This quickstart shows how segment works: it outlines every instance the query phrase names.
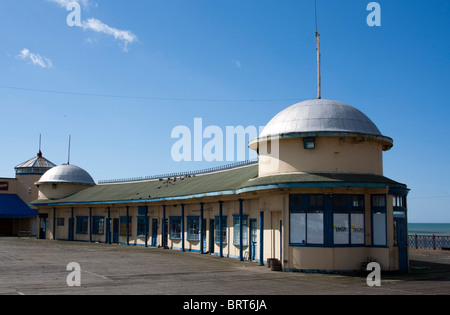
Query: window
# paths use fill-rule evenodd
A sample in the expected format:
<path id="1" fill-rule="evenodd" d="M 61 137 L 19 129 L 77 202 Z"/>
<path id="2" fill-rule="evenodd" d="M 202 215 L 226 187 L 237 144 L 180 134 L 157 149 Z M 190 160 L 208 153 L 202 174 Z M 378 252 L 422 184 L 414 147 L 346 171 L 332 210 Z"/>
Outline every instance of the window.
<path id="1" fill-rule="evenodd" d="M 337 194 L 291 194 L 289 198 L 290 221 L 289 222 L 289 240 L 291 245 L 318 246 L 342 246 L 365 245 L 365 218 L 364 214 L 365 208 L 364 195 Z M 382 199 L 377 201 L 382 203 Z"/>
<path id="2" fill-rule="evenodd" d="M 120 217 L 120 236 L 126 236 L 127 234 L 127 217 Z M 131 236 L 132 226 L 132 218 L 130 215 L 128 218 L 128 236 Z"/>
<path id="3" fill-rule="evenodd" d="M 76 219 L 76 233 L 79 234 L 87 234 L 88 232 L 88 217 L 86 216 L 77 216 Z"/>
<path id="4" fill-rule="evenodd" d="M 360 245 L 365 243 L 364 228 L 364 195 L 333 195 L 333 240 L 335 245 Z"/>
<path id="5" fill-rule="evenodd" d="M 148 236 L 149 234 L 149 217 L 143 216 L 137 216 L 137 232 L 136 230 L 137 235 L 136 236 L 142 237 Z M 147 217 L 147 221 L 145 220 Z"/>
<path id="6" fill-rule="evenodd" d="M 234 217 L 233 215 L 233 244 L 236 245 L 240 245 L 240 219 L 239 221 L 240 216 L 239 215 L 235 215 Z M 248 216 L 244 215 L 242 220 L 242 224 L 243 232 L 242 238 L 243 242 L 242 246 L 248 246 Z"/>
<path id="7" fill-rule="evenodd" d="M 57 226 L 64 226 L 65 222 L 64 223 L 65 219 L 63 218 L 57 218 Z"/>
<path id="8" fill-rule="evenodd" d="M 104 233 L 104 226 L 105 218 L 101 216 L 94 216 L 93 218 L 92 233 L 96 235 L 103 235 Z"/>
<path id="9" fill-rule="evenodd" d="M 402 196 L 394 195 L 393 198 L 393 207 L 398 208 L 406 208 L 406 196 Z"/>
<path id="10" fill-rule="evenodd" d="M 179 216 L 171 216 L 170 218 L 170 222 L 169 235 L 170 239 L 181 239 L 181 217 Z"/>
<path id="11" fill-rule="evenodd" d="M 324 238 L 324 195 L 317 194 L 317 195 L 294 195 L 290 195 L 290 243 L 298 245 L 323 245 L 325 241 Z"/>
<path id="12" fill-rule="evenodd" d="M 190 240 L 197 241 L 200 239 L 199 230 L 199 217 L 197 216 L 188 216 L 187 219 L 187 240 Z"/>
<path id="13" fill-rule="evenodd" d="M 372 230 L 373 228 L 372 237 L 372 244 L 375 246 L 387 246 L 387 239 L 386 232 L 387 234 L 386 225 L 386 195 L 371 195 L 372 205 Z"/>
<path id="14" fill-rule="evenodd" d="M 220 243 L 220 234 L 219 221 L 220 217 L 216 215 L 215 219 L 214 224 L 215 222 L 214 237 L 215 243 Z M 226 244 L 227 242 L 227 216 L 222 216 L 222 240 L 223 244 Z"/>

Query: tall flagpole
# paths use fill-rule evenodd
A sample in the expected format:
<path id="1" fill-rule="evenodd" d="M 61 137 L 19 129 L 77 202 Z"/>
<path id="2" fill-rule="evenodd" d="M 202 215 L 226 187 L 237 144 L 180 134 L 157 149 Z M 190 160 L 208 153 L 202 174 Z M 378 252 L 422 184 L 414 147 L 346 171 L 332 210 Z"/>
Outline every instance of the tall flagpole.
<path id="1" fill-rule="evenodd" d="M 321 63 L 320 46 L 320 34 L 318 33 L 317 20 L 317 0 L 315 0 L 315 26 L 316 30 L 315 34 L 316 38 L 316 42 L 317 48 L 316 47 L 317 55 L 317 62 L 318 82 L 318 94 L 317 98 L 320 99 L 321 99 L 321 66 L 320 61 Z"/>

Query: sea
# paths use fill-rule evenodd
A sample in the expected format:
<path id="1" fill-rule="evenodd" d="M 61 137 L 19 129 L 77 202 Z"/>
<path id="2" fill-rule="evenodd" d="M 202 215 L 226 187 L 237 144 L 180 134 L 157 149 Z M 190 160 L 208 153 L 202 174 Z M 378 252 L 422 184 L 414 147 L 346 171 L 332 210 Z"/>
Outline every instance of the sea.
<path id="1" fill-rule="evenodd" d="M 450 223 L 408 223 L 408 234 L 411 235 L 417 234 L 418 235 L 430 235 L 434 234 L 436 236 L 450 236 Z"/>

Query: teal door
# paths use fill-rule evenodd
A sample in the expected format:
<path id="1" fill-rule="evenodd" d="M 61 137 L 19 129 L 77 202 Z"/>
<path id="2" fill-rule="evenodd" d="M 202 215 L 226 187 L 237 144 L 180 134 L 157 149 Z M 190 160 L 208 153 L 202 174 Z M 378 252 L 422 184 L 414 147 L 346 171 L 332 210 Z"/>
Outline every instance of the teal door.
<path id="1" fill-rule="evenodd" d="M 203 219 L 202 230 L 203 228 L 203 241 L 202 239 L 203 245 L 203 252 L 206 252 L 206 247 L 207 249 L 206 245 L 207 241 L 206 243 L 206 219 Z"/>
<path id="2" fill-rule="evenodd" d="M 158 219 L 152 219 L 152 235 L 151 246 L 153 247 L 157 247 L 158 228 Z"/>
<path id="3" fill-rule="evenodd" d="M 47 217 L 40 217 L 40 224 L 39 235 L 39 239 L 46 239 L 47 223 Z"/>
<path id="4" fill-rule="evenodd" d="M 73 218 L 69 218 L 68 233 L 68 239 L 69 241 L 73 241 L 73 237 L 74 235 L 73 231 L 74 227 L 74 220 Z"/>
<path id="5" fill-rule="evenodd" d="M 118 218 L 114 218 L 113 221 L 113 243 L 119 243 L 119 220 Z"/>
<path id="6" fill-rule="evenodd" d="M 255 259 L 256 261 L 257 242 L 257 220 L 255 219 L 250 219 L 250 252 L 249 259 L 254 261 Z"/>
<path id="7" fill-rule="evenodd" d="M 405 273 L 409 272 L 408 246 L 407 223 L 406 218 L 395 218 L 396 232 L 396 237 L 399 254 L 399 272 Z"/>
<path id="8" fill-rule="evenodd" d="M 209 240 L 209 251 L 210 253 L 214 253 L 214 231 L 215 223 L 214 219 L 210 219 Z"/>

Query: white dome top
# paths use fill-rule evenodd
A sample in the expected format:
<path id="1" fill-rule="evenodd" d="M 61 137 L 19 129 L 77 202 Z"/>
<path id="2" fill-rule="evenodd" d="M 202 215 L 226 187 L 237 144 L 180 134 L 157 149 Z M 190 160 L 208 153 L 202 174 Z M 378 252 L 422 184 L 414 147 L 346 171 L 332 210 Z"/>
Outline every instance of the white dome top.
<path id="1" fill-rule="evenodd" d="M 52 168 L 45 173 L 36 184 L 68 184 L 91 185 L 96 185 L 93 179 L 86 171 L 79 167 L 74 165 L 64 164 Z"/>
<path id="2" fill-rule="evenodd" d="M 357 109 L 344 103 L 331 100 L 316 99 L 309 100 L 292 105 L 279 113 L 270 121 L 261 133 L 260 137 L 264 137 L 295 132 L 322 132 L 326 131 L 337 132 L 346 132 L 367 134 L 376 135 L 382 135 L 377 127 L 367 116 Z"/>
<path id="3" fill-rule="evenodd" d="M 250 140 L 250 147 L 254 147 L 258 141 L 270 137 L 279 137 L 283 138 L 292 137 L 325 136 L 358 136 L 375 139 L 383 142 L 387 149 L 392 147 L 393 141 L 391 138 L 383 136 L 374 123 L 363 113 L 357 109 L 347 104 L 338 101 L 322 99 L 314 99 L 297 103 L 285 109 L 276 115 L 266 126 L 261 133 L 258 139 Z"/>

